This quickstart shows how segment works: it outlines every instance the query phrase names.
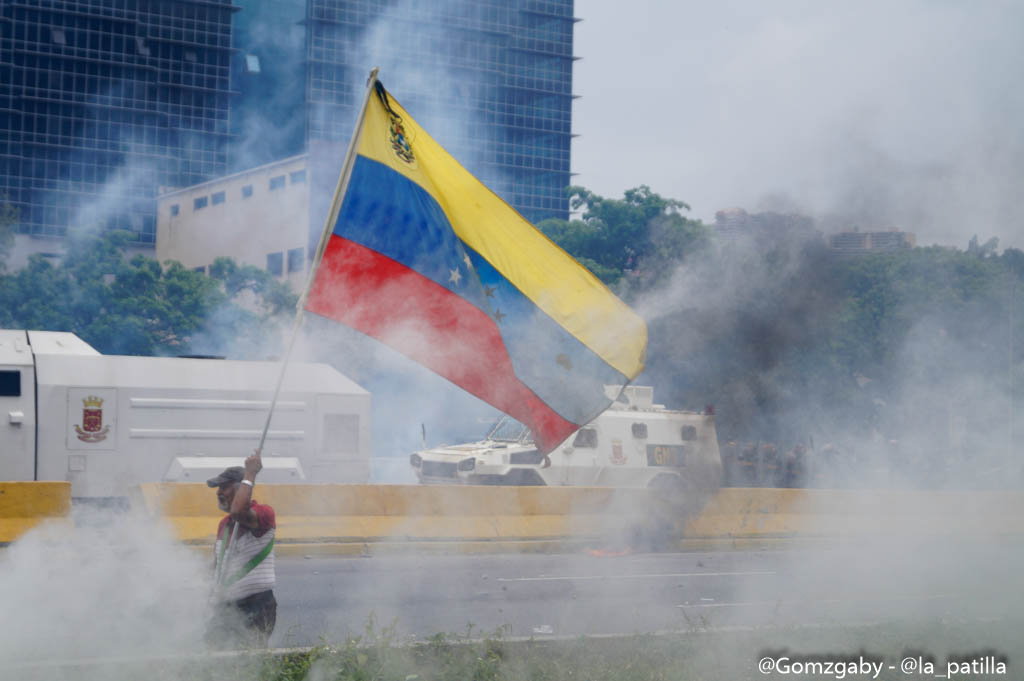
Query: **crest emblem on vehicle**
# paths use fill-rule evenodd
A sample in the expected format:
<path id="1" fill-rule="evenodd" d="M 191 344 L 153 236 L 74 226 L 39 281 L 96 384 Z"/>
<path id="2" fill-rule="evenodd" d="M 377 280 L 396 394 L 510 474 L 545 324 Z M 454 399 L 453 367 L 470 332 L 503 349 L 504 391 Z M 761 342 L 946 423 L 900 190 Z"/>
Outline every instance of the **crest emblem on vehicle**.
<path id="1" fill-rule="evenodd" d="M 621 440 L 613 439 L 612 442 L 612 451 L 610 460 L 613 465 L 625 465 L 627 462 L 627 458 L 624 454 Z"/>
<path id="2" fill-rule="evenodd" d="M 416 159 L 411 146 L 409 136 L 405 129 L 402 120 L 398 116 L 390 115 L 389 134 L 389 139 L 392 150 L 398 158 L 407 164 L 415 166 Z"/>
<path id="3" fill-rule="evenodd" d="M 103 426 L 102 417 L 102 409 L 103 399 L 91 394 L 83 399 L 83 407 L 82 424 L 74 426 L 78 439 L 84 442 L 99 442 L 105 440 L 110 429 L 110 426 Z"/>

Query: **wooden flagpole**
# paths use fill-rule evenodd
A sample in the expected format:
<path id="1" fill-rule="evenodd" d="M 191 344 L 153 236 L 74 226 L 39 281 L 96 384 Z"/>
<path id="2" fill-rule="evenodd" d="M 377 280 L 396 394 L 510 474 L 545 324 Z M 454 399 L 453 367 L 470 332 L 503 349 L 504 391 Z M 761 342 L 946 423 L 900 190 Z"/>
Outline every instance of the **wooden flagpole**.
<path id="1" fill-rule="evenodd" d="M 304 289 L 298 301 L 296 315 L 290 339 L 285 353 L 264 426 L 256 453 L 261 454 L 283 381 L 287 364 L 304 317 L 304 308 L 315 276 L 334 225 L 336 221 L 348 186 L 362 134 L 369 101 L 375 90 L 379 68 L 374 67 L 370 73 L 365 94 L 339 177 L 325 226 L 322 232 Z"/>
<path id="2" fill-rule="evenodd" d="M 336 221 L 348 186 L 362 134 L 369 101 L 375 90 L 379 68 L 375 67 L 370 72 L 366 91 L 338 180 L 325 226 L 322 232 L 304 289 L 298 301 L 296 315 L 291 334 L 281 366 L 264 425 L 256 451 L 256 456 L 261 456 L 276 403 L 278 399 L 287 367 L 304 315 L 304 308 L 330 234 Z M 220 590 L 226 564 L 233 550 L 239 523 L 235 523 L 229 538 L 221 539 L 229 542 L 220 559 L 215 574 L 215 589 Z"/>

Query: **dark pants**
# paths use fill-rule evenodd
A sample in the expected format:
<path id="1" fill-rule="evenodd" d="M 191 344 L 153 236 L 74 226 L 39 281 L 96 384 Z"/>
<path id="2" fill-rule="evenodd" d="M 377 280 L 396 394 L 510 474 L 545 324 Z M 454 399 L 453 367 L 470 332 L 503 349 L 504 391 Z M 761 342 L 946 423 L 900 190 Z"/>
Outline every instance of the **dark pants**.
<path id="1" fill-rule="evenodd" d="M 267 647 L 269 638 L 276 624 L 277 603 L 272 590 L 267 590 L 233 602 L 223 603 L 217 606 L 207 632 L 206 640 L 210 645 L 221 648 L 248 647 Z"/>

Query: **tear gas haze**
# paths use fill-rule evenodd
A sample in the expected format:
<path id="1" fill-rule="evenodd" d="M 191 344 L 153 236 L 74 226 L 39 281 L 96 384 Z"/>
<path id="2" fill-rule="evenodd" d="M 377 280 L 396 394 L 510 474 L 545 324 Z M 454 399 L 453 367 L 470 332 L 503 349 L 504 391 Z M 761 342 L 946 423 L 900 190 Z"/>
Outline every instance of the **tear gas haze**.
<path id="1" fill-rule="evenodd" d="M 838 4 L 788 0 L 766 4 L 641 2 L 625 10 L 605 0 L 578 0 L 574 13 L 584 19 L 576 29 L 575 91 L 583 96 L 574 105 L 574 168 L 579 183 L 607 197 L 644 182 L 662 194 L 691 202 L 695 216 L 709 222 L 717 210 L 738 206 L 764 210 L 759 200 L 774 193 L 796 197 L 805 212 L 819 219 L 833 216 L 842 228 L 883 229 L 893 226 L 918 234 L 918 244 L 962 245 L 975 233 L 998 236 L 1004 246 L 1024 247 L 1024 209 L 1016 194 L 1024 173 L 1024 143 L 1018 122 L 1024 117 L 1024 99 L 1017 85 L 1024 75 L 1024 56 L 1017 29 L 1024 19 L 1020 3 L 877 2 Z"/>
<path id="2" fill-rule="evenodd" d="M 0 677 L 21 665 L 43 665 L 44 678 L 60 678 L 60 661 L 180 655 L 204 651 L 203 639 L 211 582 L 211 567 L 205 556 L 173 539 L 165 526 L 133 515 L 76 508 L 77 525 L 47 524 L 26 534 L 0 554 L 0 597 L 4 604 L 4 624 L 0 642 Z M 86 670 L 68 671 L 69 679 L 121 679 L 117 670 L 125 668 L 114 664 L 114 671 L 105 669 L 95 678 Z"/>
<path id="3" fill-rule="evenodd" d="M 853 625 L 896 622 L 941 655 L 994 642 L 928 639 L 935 621 L 1019 622 L 1022 554 L 1016 535 L 967 537 L 948 526 L 956 517 L 942 496 L 873 497 L 870 490 L 1021 490 L 1022 476 L 1015 423 L 1022 423 L 1016 345 L 1024 315 L 1012 287 L 987 292 L 974 303 L 926 310 L 892 332 L 886 362 L 872 360 L 869 343 L 856 366 L 838 365 L 830 353 L 833 329 L 872 318 L 847 306 L 826 275 L 837 263 L 805 241 L 782 242 L 765 251 L 757 242 L 716 240 L 710 249 L 693 253 L 655 289 L 637 293 L 631 303 L 650 325 L 649 366 L 635 383 L 653 385 L 658 399 L 674 409 L 716 404 L 720 434 L 808 446 L 812 484 L 853 489 L 851 517 L 867 509 L 878 525 L 870 532 L 841 534 L 795 549 L 716 555 L 715 560 L 770 561 L 783 586 L 771 590 L 756 576 L 739 583 L 723 607 L 679 607 L 678 630 L 712 630 L 734 626 L 776 628 L 765 643 L 799 646 L 806 612 L 816 610 L 839 629 L 844 654 L 873 645 Z M 1022 176 L 1024 100 L 1017 87 L 1024 65 L 1019 37 L 1020 7 L 1007 3 L 964 5 L 937 3 L 825 5 L 792 1 L 761 9 L 743 5 L 631 5 L 626 13 L 599 0 L 580 0 L 578 92 L 584 95 L 575 111 L 580 182 L 607 196 L 643 182 L 692 203 L 699 218 L 734 205 L 784 207 L 847 226 L 898 227 L 918 233 L 920 242 L 964 243 L 975 233 L 1000 235 L 1005 245 L 1021 245 L 1024 210 L 1015 195 Z M 202 637 L 210 568 L 204 557 L 171 540 L 166 530 L 128 515 L 76 528 L 50 527 L 31 533 L 0 554 L 0 596 L 8 623 L 0 640 L 0 664 L 63 657 L 162 653 L 196 649 Z M 292 361 L 329 361 L 373 394 L 373 455 L 403 457 L 419 447 L 423 422 L 430 445 L 477 438 L 495 411 L 384 345 L 355 332 L 310 318 Z M 457 15 L 463 1 L 423 7 L 408 0 L 368 30 L 352 62 L 382 66 L 381 78 L 442 145 L 473 147 L 458 137 L 475 126 L 469 114 L 440 104 L 483 85 L 465 81 L 455 63 L 411 64 L 408 55 L 394 54 L 394 15 Z M 724 671 L 750 678 L 756 653 L 710 644 L 707 655 L 728 661 Z M 592 598 L 616 605 L 640 595 L 637 584 L 619 580 Z M 374 575 L 358 587 L 361 593 L 408 594 L 395 577 Z M 275 336 L 265 346 L 211 347 L 207 351 L 236 358 L 284 347 Z M 404 83 L 436 83 L 437 101 L 401 99 Z M 254 149 L 276 130 L 255 118 L 241 147 Z M 558 558 L 565 570 L 593 571 L 603 558 L 575 555 Z M 452 38 L 430 20 L 422 38 L 429 46 Z M 340 612 L 324 622 L 327 640 L 343 637 Z M 114 206 L 101 200 L 81 220 L 92 223 Z M 402 328 L 406 343 L 423 340 L 416 328 Z M 624 60 L 627 54 L 649 58 L 645 69 Z M 741 653 L 752 666 L 734 669 Z M 222 226 L 244 236 L 244 224 Z M 826 461 L 827 445 L 840 455 Z M 538 613 L 549 606 L 536 596 Z"/>

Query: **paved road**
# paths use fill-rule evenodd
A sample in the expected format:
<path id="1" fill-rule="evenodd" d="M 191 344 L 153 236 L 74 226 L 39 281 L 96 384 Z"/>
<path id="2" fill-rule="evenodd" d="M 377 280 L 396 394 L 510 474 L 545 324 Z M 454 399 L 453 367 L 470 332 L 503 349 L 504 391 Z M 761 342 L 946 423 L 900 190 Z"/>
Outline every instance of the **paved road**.
<path id="1" fill-rule="evenodd" d="M 372 614 L 381 625 L 395 623 L 401 637 L 421 637 L 443 632 L 490 632 L 500 627 L 510 636 L 632 633 L 714 627 L 808 625 L 940 617 L 999 617 L 1018 605 L 1024 582 L 1024 552 L 1021 548 L 975 544 L 954 546 L 944 542 L 893 543 L 868 547 L 781 551 L 774 550 L 644 554 L 615 556 L 588 555 L 381 556 L 366 558 L 278 558 L 279 622 L 271 645 L 313 645 L 322 638 L 332 642 L 362 632 Z"/>

